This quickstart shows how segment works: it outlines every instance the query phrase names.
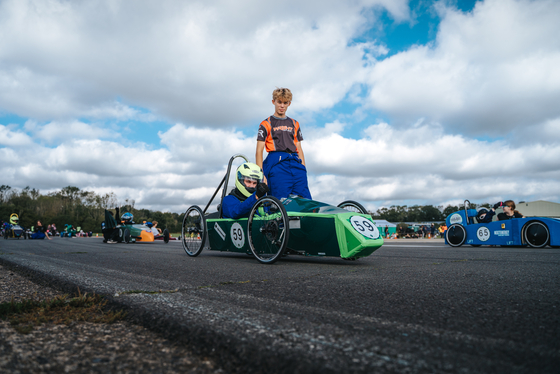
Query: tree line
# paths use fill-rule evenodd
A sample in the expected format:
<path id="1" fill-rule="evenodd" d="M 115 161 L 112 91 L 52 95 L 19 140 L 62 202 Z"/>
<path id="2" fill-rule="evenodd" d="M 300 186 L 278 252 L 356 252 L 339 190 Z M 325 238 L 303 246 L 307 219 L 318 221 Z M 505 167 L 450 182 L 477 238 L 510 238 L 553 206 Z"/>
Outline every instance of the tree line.
<path id="1" fill-rule="evenodd" d="M 101 232 L 100 224 L 104 219 L 104 210 L 118 206 L 117 196 L 113 193 L 99 195 L 94 192 L 81 190 L 77 187 L 71 186 L 64 187 L 59 191 L 49 193 L 45 195 L 41 194 L 39 190 L 29 187 L 19 190 L 6 185 L 0 185 L 0 221 L 9 222 L 9 218 L 12 213 L 18 214 L 22 226 L 29 228 L 35 225 L 39 219 L 44 226 L 54 223 L 59 231 L 63 229 L 65 224 L 70 224 L 76 227 L 80 227 L 86 232 Z M 168 228 L 170 232 L 181 232 L 182 214 L 163 212 L 144 209 L 136 209 L 134 200 L 127 199 L 121 207 L 121 212 L 132 212 L 135 222 L 151 221 L 156 220 L 160 228 Z"/>
<path id="2" fill-rule="evenodd" d="M 0 220 L 8 221 L 10 214 L 15 213 L 19 216 L 21 225 L 27 228 L 34 226 L 39 219 L 45 226 L 54 223 L 59 230 L 63 229 L 65 224 L 71 224 L 86 231 L 100 232 L 100 225 L 104 218 L 104 210 L 116 207 L 118 203 L 117 196 L 113 193 L 99 195 L 94 192 L 81 190 L 77 187 L 71 186 L 64 187 L 59 191 L 49 193 L 45 195 L 41 194 L 39 190 L 29 187 L 19 190 L 6 185 L 0 185 Z M 449 205 L 444 208 L 436 207 L 432 205 L 394 206 L 380 208 L 370 215 L 375 219 L 384 219 L 392 223 L 405 222 L 433 222 L 444 221 L 447 216 L 464 208 L 460 206 Z M 156 220 L 159 228 L 168 228 L 170 232 L 181 232 L 182 214 L 156 211 L 135 208 L 135 201 L 126 199 L 121 207 L 121 212 L 132 212 L 135 222 L 151 221 Z M 476 208 L 480 206 L 491 207 L 487 204 L 471 204 L 471 208 Z"/>
<path id="3" fill-rule="evenodd" d="M 403 206 L 397 206 L 395 205 L 388 208 L 384 207 L 379 209 L 375 212 L 371 212 L 371 214 L 374 219 L 384 219 L 390 222 L 396 223 L 401 222 L 433 222 L 444 221 L 448 215 L 465 208 L 462 206 L 457 206 L 449 205 L 442 209 L 431 205 L 420 206 L 416 205 L 409 207 L 405 205 Z M 471 203 L 470 208 L 475 209 L 482 206 L 489 208 L 491 207 L 488 203 L 480 204 L 475 204 Z"/>

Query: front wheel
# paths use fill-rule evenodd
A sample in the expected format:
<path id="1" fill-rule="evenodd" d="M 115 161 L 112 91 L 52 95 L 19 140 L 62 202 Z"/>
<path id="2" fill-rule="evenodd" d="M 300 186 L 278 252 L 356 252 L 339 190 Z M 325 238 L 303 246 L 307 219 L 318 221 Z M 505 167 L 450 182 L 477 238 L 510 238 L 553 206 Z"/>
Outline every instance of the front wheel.
<path id="1" fill-rule="evenodd" d="M 364 207 L 359 203 L 355 201 L 349 200 L 345 201 L 344 201 L 337 206 L 338 207 L 352 212 L 364 214 L 368 214 L 368 213 L 365 207 Z"/>
<path id="2" fill-rule="evenodd" d="M 257 260 L 264 264 L 271 264 L 277 261 L 281 256 L 287 247 L 289 236 L 289 219 L 286 211 L 282 203 L 276 198 L 272 196 L 266 196 L 259 199 L 253 206 L 248 219 L 247 234 L 249 244 L 251 251 Z"/>
<path id="3" fill-rule="evenodd" d="M 127 244 L 130 242 L 131 236 L 130 232 L 128 228 L 126 228 L 123 233 L 123 242 Z"/>
<path id="4" fill-rule="evenodd" d="M 164 229 L 163 234 L 163 239 L 164 243 L 168 243 L 170 238 L 170 234 L 168 230 L 169 229 Z"/>
<path id="5" fill-rule="evenodd" d="M 537 221 L 532 221 L 525 225 L 523 229 L 524 237 L 525 240 L 528 245 L 534 248 L 540 248 L 544 247 L 549 243 L 550 237 L 549 231 L 547 227 L 544 223 Z"/>
<path id="6" fill-rule="evenodd" d="M 467 235 L 465 228 L 461 225 L 456 223 L 451 225 L 446 232 L 446 238 L 449 245 L 453 247 L 459 247 L 465 242 Z"/>
<path id="7" fill-rule="evenodd" d="M 182 227 L 181 238 L 184 250 L 190 256 L 194 257 L 200 254 L 203 248 L 207 235 L 206 220 L 200 207 L 196 206 L 189 207 L 184 216 Z"/>

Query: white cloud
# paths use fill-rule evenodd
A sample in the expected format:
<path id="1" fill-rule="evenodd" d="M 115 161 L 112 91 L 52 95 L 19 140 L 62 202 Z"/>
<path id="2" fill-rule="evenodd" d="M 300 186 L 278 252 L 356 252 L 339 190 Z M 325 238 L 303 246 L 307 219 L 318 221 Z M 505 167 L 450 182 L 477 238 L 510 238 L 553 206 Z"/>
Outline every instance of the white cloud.
<path id="1" fill-rule="evenodd" d="M 393 204 L 436 204 L 459 201 L 528 200 L 543 198 L 559 202 L 560 170 L 560 74 L 559 3 L 554 1 L 496 0 L 479 1 L 472 13 L 463 13 L 438 3 L 441 20 L 436 41 L 426 46 L 416 46 L 378 62 L 374 61 L 388 52 L 375 42 L 357 43 L 354 38 L 375 25 L 375 10 L 386 9 L 397 22 L 411 22 L 407 1 L 371 0 L 305 2 L 289 0 L 280 5 L 266 2 L 194 1 L 79 2 L 26 0 L 0 2 L 0 110 L 29 119 L 24 126 L 0 124 L 0 172 L 3 184 L 52 190 L 71 185 L 101 193 L 115 192 L 121 201 L 133 198 L 140 207 L 183 212 L 191 203 L 204 206 L 223 177 L 230 156 L 241 153 L 254 160 L 255 134 L 247 135 L 241 129 L 255 125 L 271 111 L 270 95 L 274 86 L 290 86 L 295 96 L 290 111 L 296 118 L 315 120 L 318 112 L 328 112 L 345 97 L 356 107 L 353 113 L 327 116 L 329 124 L 304 127 L 304 145 L 311 191 L 316 199 L 335 204 L 347 199 L 358 200 L 371 209 Z M 126 140 L 127 132 L 114 124 L 123 121 L 164 121 L 178 124 L 158 132 L 160 144 L 150 145 Z M 361 123 L 367 123 L 358 138 L 347 135 Z M 366 116 L 372 107 L 384 120 Z"/>
<path id="2" fill-rule="evenodd" d="M 159 116 L 180 121 L 221 127 L 230 126 L 232 121 L 243 124 L 268 112 L 271 92 L 275 86 L 290 86 L 298 98 L 293 107 L 299 111 L 314 111 L 330 107 L 343 98 L 352 85 L 363 78 L 364 48 L 378 48 L 371 43 L 347 43 L 370 20 L 363 11 L 368 8 L 387 9 L 397 21 L 408 18 L 407 2 L 387 0 L 340 2 L 334 0 L 317 2 L 285 1 L 281 5 L 250 1 L 188 1 L 169 1 L 162 3 L 147 1 L 102 2 L 28 1 L 2 1 L 0 8 L 0 107 L 22 116 L 45 120 L 79 117 L 114 117 L 110 109 L 117 97 L 128 105 L 146 108 Z"/>
<path id="3" fill-rule="evenodd" d="M 347 138 L 339 134 L 320 131 L 318 136 L 303 142 L 308 167 L 310 188 L 314 199 L 333 204 L 349 199 L 360 201 L 368 208 L 375 209 L 382 205 L 408 204 L 412 201 L 438 205 L 445 201 L 467 198 L 476 203 L 511 198 L 518 201 L 545 197 L 559 201 L 558 186 L 560 178 L 560 148 L 556 145 L 527 145 L 515 148 L 502 141 L 479 141 L 456 135 L 446 135 L 439 124 L 418 122 L 415 126 L 403 131 L 383 123 L 370 126 L 364 130 L 364 137 L 358 140 Z M 44 147 L 28 140 L 25 151 L 15 146 L 0 148 L 0 157 L 16 161 L 0 164 L 3 183 L 16 187 L 30 186 L 44 190 L 58 189 L 64 186 L 73 185 L 100 193 L 115 192 L 121 201 L 127 198 L 135 200 L 138 206 L 179 212 L 194 204 L 205 206 L 224 175 L 228 159 L 240 150 L 246 150 L 245 155 L 254 160 L 255 139 L 234 131 L 199 129 L 177 125 L 160 134 L 164 148 L 153 150 L 148 149 L 141 143 L 126 146 L 110 141 L 81 139 L 68 141 L 53 148 Z M 0 131 L 12 139 L 23 134 L 0 127 Z M 231 144 L 222 139 L 232 139 Z"/>
<path id="4" fill-rule="evenodd" d="M 477 3 L 472 13 L 465 13 L 439 5 L 438 9 L 442 18 L 435 43 L 415 47 L 385 59 L 373 66 L 367 80 L 371 88 L 369 95 L 370 105 L 391 115 L 397 124 L 405 125 L 421 117 L 442 123 L 451 131 L 477 135 L 505 136 L 513 129 L 541 123 L 560 116 L 560 59 L 560 24 L 557 19 L 560 12 L 560 3 L 555 1 L 504 0 L 488 0 Z"/>

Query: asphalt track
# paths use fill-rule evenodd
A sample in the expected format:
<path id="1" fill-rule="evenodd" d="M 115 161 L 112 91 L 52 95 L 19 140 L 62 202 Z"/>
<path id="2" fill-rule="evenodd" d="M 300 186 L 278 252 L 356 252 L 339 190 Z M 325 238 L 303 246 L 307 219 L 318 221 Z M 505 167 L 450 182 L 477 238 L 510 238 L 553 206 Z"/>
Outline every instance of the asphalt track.
<path id="1" fill-rule="evenodd" d="M 390 240 L 370 257 L 351 262 L 338 259 L 289 256 L 273 265 L 263 265 L 248 256 L 204 250 L 199 257 L 191 258 L 185 254 L 180 243 L 103 244 L 100 238 L 55 239 L 51 240 L 0 240 L 0 262 L 26 272 L 36 280 L 70 291 L 76 289 L 108 295 L 115 305 L 126 308 L 136 321 L 169 337 L 189 344 L 196 352 L 216 356 L 228 372 L 287 372 L 294 373 L 327 372 L 532 373 L 558 372 L 560 365 L 560 249 L 554 248 L 449 247 L 437 240 Z"/>

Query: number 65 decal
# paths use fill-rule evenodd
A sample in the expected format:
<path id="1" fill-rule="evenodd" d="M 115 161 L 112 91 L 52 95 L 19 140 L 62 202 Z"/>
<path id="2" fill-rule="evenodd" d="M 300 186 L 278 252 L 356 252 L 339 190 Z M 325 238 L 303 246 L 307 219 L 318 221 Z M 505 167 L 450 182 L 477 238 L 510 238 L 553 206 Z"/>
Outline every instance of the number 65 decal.
<path id="1" fill-rule="evenodd" d="M 366 237 L 372 239 L 377 239 L 380 235 L 378 230 L 376 226 L 370 221 L 364 217 L 360 216 L 353 216 L 349 219 L 351 224 L 354 229 Z"/>

